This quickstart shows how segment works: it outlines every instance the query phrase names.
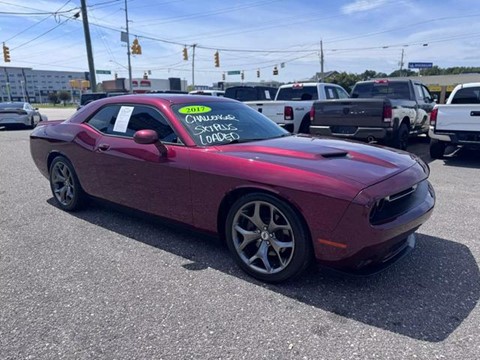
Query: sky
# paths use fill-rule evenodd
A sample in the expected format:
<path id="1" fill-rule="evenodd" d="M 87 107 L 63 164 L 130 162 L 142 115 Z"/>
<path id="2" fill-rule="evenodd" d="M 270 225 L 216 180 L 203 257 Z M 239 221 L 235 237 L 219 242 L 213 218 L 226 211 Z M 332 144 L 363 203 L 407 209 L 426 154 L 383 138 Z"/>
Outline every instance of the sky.
<path id="1" fill-rule="evenodd" d="M 268 81 L 293 82 L 310 78 L 321 70 L 320 51 L 322 43 L 324 71 L 359 73 L 369 70 L 388 73 L 398 70 L 403 56 L 403 67 L 407 68 L 409 62 L 430 62 L 442 68 L 458 66 L 480 67 L 480 0 L 303 0 L 126 0 L 85 0 L 93 49 L 95 70 L 111 70 L 112 75 L 97 75 L 97 81 L 112 79 L 115 72 L 121 77 L 128 77 L 127 43 L 121 41 L 121 33 L 126 31 L 126 7 L 128 11 L 130 42 L 137 38 L 143 54 L 131 56 L 132 77 L 141 77 L 146 71 L 153 78 L 179 77 L 197 85 L 211 85 L 222 80 L 224 74 L 226 81 L 240 81 L 240 75 L 228 75 L 228 71 L 243 71 L 245 81 Z M 47 70 L 88 71 L 88 64 L 80 0 L 0 0 L 0 41 L 10 48 L 11 62 L 2 65 Z M 221 67 L 215 67 L 214 55 L 218 50 Z M 183 50 L 186 46 L 189 60 L 183 60 Z M 272 75 L 275 65 L 278 69 L 278 75 Z"/>

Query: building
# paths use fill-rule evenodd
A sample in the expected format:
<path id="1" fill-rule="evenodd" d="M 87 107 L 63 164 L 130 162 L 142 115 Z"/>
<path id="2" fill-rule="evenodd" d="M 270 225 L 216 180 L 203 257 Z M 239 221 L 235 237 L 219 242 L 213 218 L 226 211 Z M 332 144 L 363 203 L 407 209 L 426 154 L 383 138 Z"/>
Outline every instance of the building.
<path id="1" fill-rule="evenodd" d="M 48 94 L 60 91 L 70 91 L 72 94 L 72 98 L 80 96 L 80 90 L 70 88 L 70 80 L 88 80 L 88 72 L 57 71 L 55 70 L 35 70 L 31 68 L 15 67 L 4 67 L 0 71 L 0 97 L 1 101 L 27 101 L 33 103 L 44 103 L 48 102 Z"/>

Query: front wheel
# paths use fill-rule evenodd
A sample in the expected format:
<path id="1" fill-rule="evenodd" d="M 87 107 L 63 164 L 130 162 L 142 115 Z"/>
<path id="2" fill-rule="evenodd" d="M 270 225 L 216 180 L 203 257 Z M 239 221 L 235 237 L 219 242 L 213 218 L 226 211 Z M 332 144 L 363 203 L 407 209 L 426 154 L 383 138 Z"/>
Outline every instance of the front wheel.
<path id="1" fill-rule="evenodd" d="M 276 283 L 298 276 L 310 263 L 312 256 L 312 250 L 310 238 L 306 229 L 296 212 L 285 202 L 271 195 L 260 193 L 253 193 L 242 197 L 234 203 L 228 214 L 226 222 L 226 234 L 227 244 L 235 260 L 245 272 L 262 281 Z"/>
<path id="2" fill-rule="evenodd" d="M 86 198 L 86 195 L 80 185 L 79 181 L 72 164 L 68 159 L 62 156 L 57 156 L 52 162 L 50 168 L 50 185 L 56 204 L 62 209 L 68 211 L 74 211 L 80 209 L 85 202 Z"/>

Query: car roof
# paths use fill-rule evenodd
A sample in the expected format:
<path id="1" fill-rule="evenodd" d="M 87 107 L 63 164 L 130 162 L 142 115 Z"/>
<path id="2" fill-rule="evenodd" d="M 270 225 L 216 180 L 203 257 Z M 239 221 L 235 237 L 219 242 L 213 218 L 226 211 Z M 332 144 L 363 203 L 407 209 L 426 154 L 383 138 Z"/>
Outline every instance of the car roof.
<path id="1" fill-rule="evenodd" d="M 197 102 L 216 102 L 220 101 L 227 102 L 236 102 L 236 100 L 220 97 L 214 97 L 207 95 L 198 95 L 194 96 L 186 94 L 156 93 L 154 94 L 133 94 L 108 97 L 97 100 L 94 102 L 100 106 L 107 104 L 123 103 L 128 104 L 149 104 L 153 105 L 155 104 L 159 105 L 164 104 L 172 105 L 177 104 L 193 104 Z"/>

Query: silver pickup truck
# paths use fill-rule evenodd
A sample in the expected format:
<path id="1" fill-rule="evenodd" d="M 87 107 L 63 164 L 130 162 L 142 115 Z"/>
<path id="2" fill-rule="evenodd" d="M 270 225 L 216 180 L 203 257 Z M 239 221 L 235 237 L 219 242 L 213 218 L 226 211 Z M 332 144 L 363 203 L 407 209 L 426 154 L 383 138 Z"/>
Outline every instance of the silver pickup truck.
<path id="1" fill-rule="evenodd" d="M 429 134 L 430 138 L 430 157 L 438 159 L 443 158 L 446 147 L 451 145 L 476 148 L 480 148 L 480 83 L 467 83 L 456 86 L 444 105 L 436 105 L 431 113 Z"/>

